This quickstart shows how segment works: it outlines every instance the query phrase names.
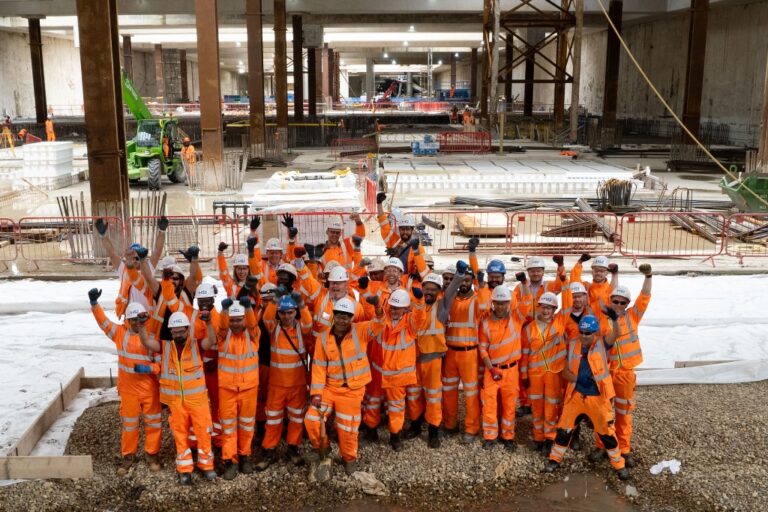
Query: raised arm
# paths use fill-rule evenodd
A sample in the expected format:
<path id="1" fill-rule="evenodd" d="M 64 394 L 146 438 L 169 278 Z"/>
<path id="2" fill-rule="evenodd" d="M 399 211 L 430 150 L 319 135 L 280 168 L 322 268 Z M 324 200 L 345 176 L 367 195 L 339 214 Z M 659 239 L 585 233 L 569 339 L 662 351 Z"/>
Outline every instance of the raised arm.
<path id="1" fill-rule="evenodd" d="M 144 325 L 140 325 L 138 332 L 139 338 L 142 344 L 148 349 L 154 352 L 161 352 L 161 346 L 159 342 L 154 338 L 150 338 L 148 337 L 146 329 Z"/>
<path id="2" fill-rule="evenodd" d="M 167 229 L 169 225 L 169 219 L 165 216 L 161 216 L 158 221 L 157 224 L 158 229 L 153 246 L 150 258 L 150 262 L 153 268 L 156 267 L 161 257 L 164 250 Z"/>
<path id="3" fill-rule="evenodd" d="M 113 244 L 108 235 L 108 223 L 103 218 L 99 218 L 94 221 L 94 226 L 101 240 L 103 246 L 110 260 L 111 265 L 114 269 L 118 268 L 121 262 L 121 258 L 115 249 Z"/>

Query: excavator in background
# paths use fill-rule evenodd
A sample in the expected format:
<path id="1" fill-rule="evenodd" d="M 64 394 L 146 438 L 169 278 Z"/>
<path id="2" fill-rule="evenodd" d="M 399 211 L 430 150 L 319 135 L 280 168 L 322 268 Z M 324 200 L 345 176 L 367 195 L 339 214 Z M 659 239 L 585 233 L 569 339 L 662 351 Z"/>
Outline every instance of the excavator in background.
<path id="1" fill-rule="evenodd" d="M 122 75 L 122 83 L 123 101 L 136 120 L 137 124 L 137 131 L 135 137 L 126 143 L 126 155 L 128 167 L 128 176 L 130 183 L 135 184 L 146 177 L 149 190 L 160 190 L 162 176 L 167 176 L 172 183 L 183 183 L 186 178 L 181 158 L 182 139 L 187 135 L 179 128 L 177 119 L 170 117 L 157 118 L 153 116 L 129 79 L 124 69 Z"/>

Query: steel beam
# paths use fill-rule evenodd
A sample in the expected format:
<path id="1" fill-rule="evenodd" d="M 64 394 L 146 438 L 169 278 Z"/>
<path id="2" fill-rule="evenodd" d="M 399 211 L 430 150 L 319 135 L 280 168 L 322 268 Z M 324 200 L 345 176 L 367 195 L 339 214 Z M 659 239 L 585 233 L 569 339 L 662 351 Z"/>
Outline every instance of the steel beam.
<path id="1" fill-rule="evenodd" d="M 197 39 L 197 49 L 200 74 L 200 120 L 203 156 L 204 162 L 209 162 L 211 167 L 206 169 L 205 173 L 221 171 L 223 163 L 223 134 L 222 125 L 219 56 L 217 0 L 195 0 L 196 27 Z M 203 181 L 205 191 L 216 191 L 222 188 L 221 181 L 205 176 Z"/>
<path id="2" fill-rule="evenodd" d="M 275 93 L 277 116 L 277 126 L 280 137 L 287 136 L 288 122 L 287 79 L 287 54 L 286 31 L 286 13 L 285 0 L 274 0 L 275 20 L 274 28 L 275 36 L 274 68 L 275 72 L 275 85 L 276 89 Z"/>
<path id="3" fill-rule="evenodd" d="M 511 106 L 512 96 L 512 64 L 514 52 L 514 48 L 511 37 L 507 37 L 505 40 L 505 64 L 504 68 L 506 71 L 504 85 L 504 96 L 510 106 Z"/>
<path id="4" fill-rule="evenodd" d="M 186 50 L 181 49 L 183 50 L 179 50 L 179 70 L 181 86 L 181 95 L 180 102 L 185 103 L 189 102 L 189 89 L 188 84 L 187 63 L 187 59 Z"/>
<path id="5" fill-rule="evenodd" d="M 252 158 L 265 158 L 264 83 L 263 54 L 262 0 L 247 0 L 246 7 L 246 19 L 248 63 L 248 90 L 250 107 L 249 122 L 249 141 Z"/>
<path id="6" fill-rule="evenodd" d="M 303 120 L 304 114 L 303 106 L 304 102 L 303 73 L 303 45 L 302 16 L 293 14 L 292 19 L 293 39 L 292 43 L 293 57 L 294 81 L 294 120 L 299 121 Z"/>
<path id="7" fill-rule="evenodd" d="M 621 51 L 619 39 L 609 25 L 608 29 L 606 54 L 605 77 L 601 142 L 601 146 L 605 149 L 614 147 L 616 143 L 618 89 L 620 56 Z M 623 4 L 622 0 L 611 0 L 609 7 L 609 17 L 616 28 L 621 34 Z"/>
<path id="8" fill-rule="evenodd" d="M 762 117 L 761 130 L 757 158 L 757 172 L 768 173 L 768 60 L 767 58 L 765 74 L 763 94 Z"/>
<path id="9" fill-rule="evenodd" d="M 689 30 L 685 90 L 683 104 L 683 114 L 682 119 L 687 128 L 697 137 L 699 132 L 706 46 L 709 0 L 691 0 L 691 16 Z M 691 139 L 688 143 L 694 143 Z"/>
<path id="10" fill-rule="evenodd" d="M 90 195 L 92 216 L 117 216 L 125 221 L 129 215 L 129 193 L 125 142 L 126 138 L 124 127 L 116 0 L 104 0 L 97 2 L 86 0 L 77 0 L 77 16 L 80 39 L 80 56 L 84 103 L 85 122 L 88 127 L 87 144 Z"/>
<path id="11" fill-rule="evenodd" d="M 35 102 L 36 122 L 41 124 L 45 122 L 47 117 L 47 105 L 42 48 L 42 38 L 39 18 L 28 18 L 29 41 L 31 54 L 31 63 L 33 82 L 33 87 Z"/>
<path id="12" fill-rule="evenodd" d="M 125 70 L 128 77 L 131 81 L 134 81 L 133 73 L 132 58 L 132 43 L 130 35 L 122 35 L 123 45 L 123 67 Z"/>
<path id="13" fill-rule="evenodd" d="M 315 119 L 317 115 L 317 85 L 318 87 L 317 74 L 318 69 L 317 62 L 317 52 L 320 50 L 313 48 L 308 48 L 307 59 L 308 87 L 308 113 L 310 118 Z"/>

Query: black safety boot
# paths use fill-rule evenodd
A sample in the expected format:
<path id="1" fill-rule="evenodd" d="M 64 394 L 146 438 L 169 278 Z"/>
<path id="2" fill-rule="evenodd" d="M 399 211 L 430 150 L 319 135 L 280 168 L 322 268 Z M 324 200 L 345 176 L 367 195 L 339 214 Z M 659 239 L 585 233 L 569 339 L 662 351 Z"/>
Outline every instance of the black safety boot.
<path id="1" fill-rule="evenodd" d="M 484 440 L 483 443 L 482 448 L 486 450 L 490 450 L 491 449 L 495 446 L 496 442 L 495 440 Z"/>
<path id="2" fill-rule="evenodd" d="M 559 463 L 553 460 L 549 460 L 546 465 L 544 469 L 544 471 L 548 473 L 552 473 L 559 467 Z"/>
<path id="3" fill-rule="evenodd" d="M 597 463 L 603 461 L 607 456 L 605 450 L 597 448 L 598 449 L 595 449 L 590 453 L 588 457 L 591 462 Z"/>
<path id="4" fill-rule="evenodd" d="M 580 424 L 575 429 L 572 435 L 571 442 L 569 448 L 578 452 L 581 448 L 580 439 Z"/>
<path id="5" fill-rule="evenodd" d="M 629 479 L 630 475 L 629 471 L 626 467 L 616 471 L 617 478 L 619 478 L 619 480 L 625 481 Z"/>
<path id="6" fill-rule="evenodd" d="M 240 456 L 238 466 L 239 464 L 239 472 L 245 474 L 251 474 L 254 470 L 254 466 L 250 459 L 250 457 L 246 456 Z"/>
<path id="7" fill-rule="evenodd" d="M 192 484 L 192 480 L 191 473 L 179 473 L 178 476 L 179 484 L 185 486 L 191 486 Z"/>
<path id="8" fill-rule="evenodd" d="M 260 472 L 266 470 L 271 464 L 274 460 L 274 449 L 267 449 L 263 450 L 260 461 L 255 465 L 255 470 Z"/>
<path id="9" fill-rule="evenodd" d="M 379 442 L 378 427 L 370 427 L 365 424 L 364 431 L 364 439 L 370 442 Z"/>
<path id="10" fill-rule="evenodd" d="M 532 410 L 530 406 L 521 406 L 516 408 L 516 417 L 523 417 L 532 413 Z"/>
<path id="11" fill-rule="evenodd" d="M 428 444 L 429 448 L 435 449 L 440 447 L 441 443 L 439 435 L 439 427 L 430 425 L 428 427 Z"/>
<path id="12" fill-rule="evenodd" d="M 408 430 L 405 431 L 403 435 L 404 439 L 411 439 L 416 438 L 420 436 L 422 432 L 422 426 L 424 421 L 422 417 L 421 417 L 416 420 L 412 421 Z"/>
<path id="13" fill-rule="evenodd" d="M 546 440 L 544 443 L 542 450 L 542 454 L 546 457 L 548 457 L 551 451 L 552 447 L 554 443 L 552 440 Z"/>
<path id="14" fill-rule="evenodd" d="M 390 444 L 393 450 L 393 451 L 398 452 L 402 450 L 402 443 L 400 433 L 391 433 L 390 436 Z"/>
<path id="15" fill-rule="evenodd" d="M 287 458 L 289 459 L 291 463 L 298 466 L 303 464 L 304 460 L 299 453 L 297 446 L 292 445 L 288 445 L 286 453 Z"/>
<path id="16" fill-rule="evenodd" d="M 222 476 L 224 480 L 233 480 L 237 476 L 238 472 L 238 464 L 232 460 L 227 460 L 225 463 L 225 470 Z"/>
<path id="17" fill-rule="evenodd" d="M 629 468 L 633 468 L 637 466 L 637 460 L 629 453 L 625 454 L 621 454 L 624 459 L 625 463 L 625 467 Z"/>
<path id="18" fill-rule="evenodd" d="M 517 446 L 514 440 L 512 439 L 506 440 L 506 439 L 502 441 L 506 450 L 509 452 L 515 452 L 517 448 Z"/>

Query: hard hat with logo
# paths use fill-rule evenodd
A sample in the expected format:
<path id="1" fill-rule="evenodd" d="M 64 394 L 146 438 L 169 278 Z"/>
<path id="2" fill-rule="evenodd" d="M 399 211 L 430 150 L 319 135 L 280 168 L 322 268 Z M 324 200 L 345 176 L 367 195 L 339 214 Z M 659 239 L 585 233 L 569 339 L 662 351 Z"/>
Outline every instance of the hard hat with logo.
<path id="1" fill-rule="evenodd" d="M 267 251 L 283 251 L 283 248 L 280 242 L 277 238 L 271 238 L 267 241 L 265 249 Z"/>
<path id="2" fill-rule="evenodd" d="M 339 265 L 332 269 L 327 279 L 330 282 L 344 282 L 349 280 L 348 272 L 344 267 Z"/>
<path id="3" fill-rule="evenodd" d="M 502 286 L 497 286 L 493 289 L 491 297 L 492 301 L 503 302 L 511 302 L 512 297 L 512 293 L 509 287 L 505 285 L 500 285 Z"/>
<path id="4" fill-rule="evenodd" d="M 454 275 L 457 271 L 456 265 L 452 264 L 450 266 L 449 264 L 443 272 L 443 275 L 448 274 Z"/>
<path id="5" fill-rule="evenodd" d="M 195 292 L 195 299 L 215 298 L 215 294 L 214 285 L 210 283 L 202 282 L 204 283 L 199 284 Z"/>
<path id="6" fill-rule="evenodd" d="M 286 311 L 294 309 L 298 309 L 298 305 L 296 303 L 290 296 L 291 295 L 287 295 L 280 298 L 278 305 L 278 311 Z"/>
<path id="7" fill-rule="evenodd" d="M 248 258 L 247 255 L 243 254 L 236 254 L 233 259 L 233 266 L 237 267 L 238 266 L 249 266 Z"/>
<path id="8" fill-rule="evenodd" d="M 402 261 L 398 258 L 392 257 L 388 259 L 386 263 L 385 268 L 389 267 L 393 267 L 397 268 L 400 272 L 404 272 L 404 269 Z"/>
<path id="9" fill-rule="evenodd" d="M 415 222 L 412 216 L 410 215 L 403 215 L 397 220 L 398 228 L 403 227 L 411 227 L 411 228 L 415 227 Z"/>
<path id="10" fill-rule="evenodd" d="M 146 308 L 140 303 L 136 302 L 132 302 L 128 304 L 125 315 L 125 319 L 133 319 L 137 317 L 142 314 L 147 313 Z"/>
<path id="11" fill-rule="evenodd" d="M 581 282 L 576 281 L 571 283 L 570 282 L 569 289 L 572 294 L 587 294 L 587 291 L 585 287 Z"/>
<path id="12" fill-rule="evenodd" d="M 591 315 L 585 315 L 580 321 L 578 327 L 580 332 L 590 333 L 594 333 L 599 331 L 599 324 L 598 320 L 595 316 Z"/>
<path id="13" fill-rule="evenodd" d="M 605 256 L 597 256 L 594 260 L 591 266 L 592 268 L 599 267 L 608 269 L 609 262 L 608 258 Z"/>
<path id="14" fill-rule="evenodd" d="M 343 230 L 343 226 L 342 222 L 339 218 L 335 217 L 333 217 L 326 223 L 326 228 L 332 230 Z"/>
<path id="15" fill-rule="evenodd" d="M 632 297 L 630 289 L 626 286 L 620 285 L 612 292 L 611 296 L 617 296 L 625 298 L 627 301 L 631 301 Z"/>
<path id="16" fill-rule="evenodd" d="M 402 289 L 398 289 L 391 293 L 388 302 L 389 306 L 404 308 L 409 307 L 411 302 L 410 295 L 406 290 Z"/>
<path id="17" fill-rule="evenodd" d="M 351 299 L 344 297 L 336 302 L 334 305 L 333 310 L 335 312 L 348 313 L 346 314 L 355 315 L 355 305 Z"/>
<path id="18" fill-rule="evenodd" d="M 544 269 L 546 265 L 544 259 L 535 255 L 528 260 L 526 267 L 526 269 L 536 268 L 540 268 Z"/>
<path id="19" fill-rule="evenodd" d="M 486 269 L 486 273 L 490 274 L 491 273 L 497 273 L 506 274 L 506 268 L 503 262 L 497 259 L 492 259 L 487 265 Z"/>
<path id="20" fill-rule="evenodd" d="M 331 260 L 326 263 L 323 269 L 323 273 L 328 274 L 335 268 L 340 266 L 339 262 L 335 260 Z"/>
<path id="21" fill-rule="evenodd" d="M 550 292 L 546 292 L 539 298 L 538 303 L 540 305 L 545 305 L 553 307 L 557 310 L 558 304 L 557 297 L 554 293 Z"/>
<path id="22" fill-rule="evenodd" d="M 441 276 L 437 274 L 433 273 L 429 273 L 424 279 L 422 284 L 432 283 L 440 288 L 442 288 L 443 284 L 443 280 Z"/>
<path id="23" fill-rule="evenodd" d="M 230 318 L 244 317 L 245 313 L 245 309 L 242 305 L 236 302 L 228 308 L 228 314 Z"/>
<path id="24" fill-rule="evenodd" d="M 291 264 L 287 263 L 283 263 L 278 266 L 277 272 L 286 272 L 293 275 L 294 277 L 298 277 L 298 272 L 295 266 Z"/>
<path id="25" fill-rule="evenodd" d="M 160 272 L 161 272 L 166 268 L 168 268 L 176 264 L 176 259 L 172 256 L 167 256 L 163 258 L 162 258 L 158 264 L 156 270 Z"/>
<path id="26" fill-rule="evenodd" d="M 380 258 L 374 258 L 368 268 L 367 267 L 368 273 L 379 272 L 383 271 L 385 265 L 384 261 Z"/>
<path id="27" fill-rule="evenodd" d="M 260 292 L 261 294 L 265 294 L 274 293 L 274 292 L 277 288 L 277 286 L 271 282 L 267 282 L 261 287 Z"/>
<path id="28" fill-rule="evenodd" d="M 184 313 L 179 311 L 172 314 L 169 319 L 168 326 L 170 329 L 174 328 L 185 327 L 189 327 L 190 323 L 188 317 Z"/>

